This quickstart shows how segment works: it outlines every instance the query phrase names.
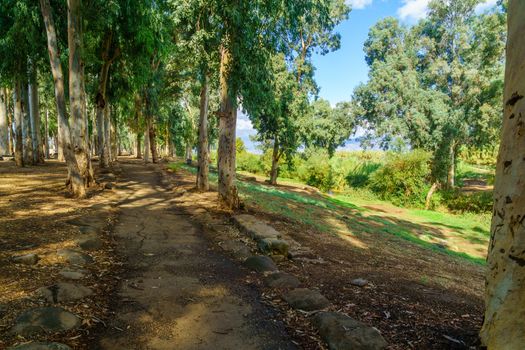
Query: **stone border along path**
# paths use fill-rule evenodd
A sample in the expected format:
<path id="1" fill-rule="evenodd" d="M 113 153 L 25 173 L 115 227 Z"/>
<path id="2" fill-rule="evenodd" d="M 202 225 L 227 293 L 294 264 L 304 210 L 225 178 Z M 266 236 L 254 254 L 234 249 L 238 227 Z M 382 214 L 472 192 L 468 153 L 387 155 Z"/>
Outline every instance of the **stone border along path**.
<path id="1" fill-rule="evenodd" d="M 234 224 L 244 233 L 256 242 L 259 250 L 263 255 L 257 255 L 249 257 L 244 261 L 244 266 L 256 272 L 265 274 L 264 281 L 267 286 L 285 290 L 282 298 L 293 308 L 313 315 L 312 322 L 322 338 L 327 344 L 330 350 L 341 350 L 345 349 L 362 350 L 378 350 L 386 348 L 387 344 L 377 329 L 368 326 L 342 313 L 322 311 L 330 306 L 330 301 L 318 291 L 299 287 L 300 283 L 299 279 L 290 274 L 279 271 L 273 260 L 279 261 L 283 259 L 301 259 L 303 254 L 312 254 L 309 250 L 302 248 L 299 243 L 292 240 L 286 241 L 277 230 L 252 215 L 246 214 L 236 214 L 231 217 Z"/>
<path id="2" fill-rule="evenodd" d="M 77 283 L 59 281 L 52 285 L 39 288 L 35 292 L 35 296 L 51 306 L 38 307 L 26 310 L 17 317 L 10 331 L 14 335 L 31 338 L 46 336 L 52 334 L 73 330 L 81 326 L 82 322 L 81 318 L 59 306 L 53 306 L 61 303 L 80 300 L 93 295 L 93 291 L 89 288 Z M 75 241 L 79 249 L 60 249 L 55 253 L 68 266 L 59 271 L 59 276 L 66 280 L 80 280 L 88 276 L 89 272 L 81 267 L 94 263 L 94 259 L 90 254 L 82 251 L 95 251 L 103 248 L 103 242 L 100 237 L 107 224 L 107 220 L 111 215 L 108 211 L 107 215 L 92 217 L 82 217 L 69 220 L 65 223 L 78 228 L 79 234 Z M 7 348 L 7 350 L 72 350 L 69 346 L 61 343 L 41 341 L 31 341 Z M 12 263 L 31 265 L 36 265 L 41 258 L 35 254 L 29 254 L 21 256 L 15 256 L 11 258 Z M 108 171 L 98 176 L 97 181 L 101 181 L 105 189 L 110 189 L 114 187 L 111 181 L 117 181 L 117 176 Z M 118 166 L 111 170 L 119 173 Z"/>

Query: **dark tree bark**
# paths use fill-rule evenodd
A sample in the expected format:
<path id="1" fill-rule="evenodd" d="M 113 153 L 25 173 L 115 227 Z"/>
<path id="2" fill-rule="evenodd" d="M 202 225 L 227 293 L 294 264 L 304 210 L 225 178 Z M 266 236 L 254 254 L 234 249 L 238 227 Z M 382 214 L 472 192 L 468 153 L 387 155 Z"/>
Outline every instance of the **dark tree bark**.
<path id="1" fill-rule="evenodd" d="M 209 96 L 208 77 L 204 74 L 200 97 L 200 105 L 199 128 L 198 135 L 199 133 L 198 152 L 198 169 L 196 182 L 196 186 L 199 191 L 209 191 L 209 180 L 208 178 L 209 174 L 208 151 L 208 114 Z"/>

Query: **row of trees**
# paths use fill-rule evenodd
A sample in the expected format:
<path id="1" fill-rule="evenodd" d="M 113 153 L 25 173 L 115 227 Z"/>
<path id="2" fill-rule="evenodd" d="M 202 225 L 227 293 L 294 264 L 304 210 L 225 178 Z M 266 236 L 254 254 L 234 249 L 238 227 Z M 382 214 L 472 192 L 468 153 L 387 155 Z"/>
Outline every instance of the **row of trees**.
<path id="1" fill-rule="evenodd" d="M 225 208 L 236 209 L 239 203 L 235 182 L 235 135 L 237 111 L 242 108 L 250 117 L 264 146 L 273 149 L 272 183 L 276 181 L 280 161 L 289 158 L 302 144 L 329 148 L 332 152 L 353 132 L 347 108 L 333 109 L 325 101 L 311 102 L 318 90 L 313 77 L 312 53 L 316 52 L 324 54 L 339 48 L 340 38 L 334 27 L 347 17 L 350 9 L 344 0 L 227 2 L 214 0 L 177 2 L 165 0 L 70 0 L 66 2 L 57 0 L 11 0 L 0 3 L 0 54 L 3 58 L 0 65 L 0 153 L 8 154 L 13 146 L 17 166 L 43 162 L 50 134 L 57 141 L 58 157 L 66 162 L 68 170 L 67 186 L 75 196 L 83 197 L 94 181 L 92 155 L 97 154 L 100 168 L 111 167 L 121 143 L 135 144 L 138 157 L 144 151 L 144 159 L 158 162 L 160 152 L 170 156 L 177 151 L 189 157 L 195 145 L 198 152 L 197 188 L 208 190 L 209 145 L 218 140 L 219 204 Z M 129 134 L 135 134 L 133 142 L 129 142 Z M 39 113 L 42 106 L 47 113 Z"/>

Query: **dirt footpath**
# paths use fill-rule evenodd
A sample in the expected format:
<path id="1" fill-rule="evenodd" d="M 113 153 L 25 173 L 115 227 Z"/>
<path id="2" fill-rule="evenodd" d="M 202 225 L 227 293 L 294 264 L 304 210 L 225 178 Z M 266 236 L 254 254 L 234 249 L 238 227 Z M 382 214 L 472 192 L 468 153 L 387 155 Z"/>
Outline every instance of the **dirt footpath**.
<path id="1" fill-rule="evenodd" d="M 248 273 L 210 247 L 201 230 L 193 225 L 188 216 L 174 205 L 173 193 L 161 186 L 160 176 L 153 167 L 147 167 L 137 162 L 122 163 L 123 174 L 115 191 L 121 197 L 119 205 L 120 215 L 114 230 L 117 254 L 123 257 L 126 275 L 122 277 L 117 299 L 113 309 L 116 316 L 107 326 L 107 332 L 100 337 L 99 344 L 102 349 L 293 349 L 295 345 L 286 334 L 282 324 L 274 320 L 274 311 L 258 302 L 256 291 L 242 283 Z"/>

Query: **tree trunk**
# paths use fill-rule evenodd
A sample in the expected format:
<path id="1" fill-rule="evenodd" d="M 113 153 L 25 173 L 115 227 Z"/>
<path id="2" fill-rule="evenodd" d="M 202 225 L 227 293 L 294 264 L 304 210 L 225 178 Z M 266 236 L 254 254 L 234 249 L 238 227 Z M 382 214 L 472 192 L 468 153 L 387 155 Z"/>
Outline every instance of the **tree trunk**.
<path id="1" fill-rule="evenodd" d="M 149 135 L 149 125 L 144 133 L 144 161 L 145 163 L 149 163 L 150 161 L 150 154 Z"/>
<path id="2" fill-rule="evenodd" d="M 141 159 L 142 158 L 141 151 L 141 135 L 138 131 L 136 134 L 136 157 L 137 159 Z"/>
<path id="3" fill-rule="evenodd" d="M 68 177 L 67 184 L 71 189 L 75 183 L 75 188 L 79 188 L 83 183 L 79 173 L 79 170 L 71 142 L 70 131 L 66 114 L 66 102 L 65 98 L 63 72 L 61 64 L 57 41 L 55 26 L 49 2 L 49 0 L 40 0 L 40 6 L 44 21 L 47 36 L 48 52 L 50 60 L 50 64 L 54 82 L 55 97 L 58 123 L 58 135 L 55 135 L 57 142 L 58 159 L 61 161 L 65 160 L 68 170 Z"/>
<path id="4" fill-rule="evenodd" d="M 29 102 L 29 86 L 28 84 L 23 87 L 21 91 L 22 103 L 22 123 L 23 145 L 23 149 L 24 165 L 34 165 L 35 163 L 33 159 L 33 142 L 32 138 L 31 117 Z"/>
<path id="5" fill-rule="evenodd" d="M 8 124 L 7 105 L 8 96 L 7 98 L 7 92 L 5 88 L 0 88 L 0 157 L 8 154 Z"/>
<path id="6" fill-rule="evenodd" d="M 437 188 L 438 188 L 439 184 L 438 182 L 434 182 L 428 192 L 426 196 L 425 205 L 425 210 L 428 210 L 430 207 L 432 197 Z"/>
<path id="7" fill-rule="evenodd" d="M 198 144 L 198 169 L 196 183 L 197 189 L 200 191 L 209 191 L 209 180 L 208 178 L 209 174 L 208 151 L 208 114 L 209 96 L 208 77 L 204 74 L 200 97 L 200 104 L 199 127 L 198 135 L 199 139 Z"/>
<path id="8" fill-rule="evenodd" d="M 151 154 L 152 161 L 153 163 L 157 163 L 158 161 L 158 157 L 156 141 L 156 133 L 155 126 L 153 122 L 153 117 L 149 115 L 148 120 L 148 129 L 149 143 Z"/>
<path id="9" fill-rule="evenodd" d="M 48 127 L 49 121 L 49 110 L 50 109 L 46 108 L 46 113 L 45 122 L 44 129 L 45 127 L 44 137 L 45 157 L 46 159 L 50 159 L 49 140 L 49 131 Z"/>
<path id="10" fill-rule="evenodd" d="M 13 94 L 14 94 L 14 117 L 15 129 L 14 133 L 15 149 L 15 160 L 16 166 L 20 167 L 24 167 L 23 148 L 22 125 L 23 114 L 22 109 L 22 100 L 21 96 L 22 90 L 21 85 L 19 79 L 15 83 Z"/>
<path id="11" fill-rule="evenodd" d="M 231 62 L 231 53 L 227 47 L 222 47 L 221 51 L 220 74 L 220 107 L 218 159 L 218 195 L 219 207 L 229 210 L 234 210 L 239 208 L 239 198 L 235 182 L 236 152 L 236 141 L 235 137 L 236 127 L 236 119 L 237 115 L 234 103 L 235 96 L 232 96 L 229 84 L 229 71 Z"/>
<path id="12" fill-rule="evenodd" d="M 14 155 L 14 138 L 13 127 L 14 121 L 13 110 L 14 108 L 10 105 L 13 103 L 13 99 L 9 97 L 13 94 L 8 90 L 6 88 L 6 95 L 7 113 L 7 117 L 8 139 L 8 154 L 10 155 Z"/>
<path id="13" fill-rule="evenodd" d="M 29 85 L 29 105 L 31 124 L 32 134 L 33 156 L 33 160 L 35 164 L 44 164 L 44 155 L 42 145 L 41 129 L 41 125 L 39 105 L 38 86 L 37 75 L 36 70 L 33 69 L 32 80 Z"/>
<path id="14" fill-rule="evenodd" d="M 70 184 L 74 195 L 78 197 L 86 197 L 86 188 L 92 184 L 88 142 L 88 133 L 85 103 L 83 64 L 81 56 L 82 46 L 82 30 L 81 7 L 81 0 L 68 0 L 68 37 L 69 59 L 69 87 L 71 119 L 71 142 L 74 150 L 80 177 L 80 182 L 74 182 Z"/>
<path id="15" fill-rule="evenodd" d="M 277 138 L 275 138 L 272 156 L 272 164 L 270 174 L 270 183 L 271 185 L 275 185 L 277 184 L 277 180 L 279 167 L 278 163 L 279 161 L 279 143 Z"/>
<path id="16" fill-rule="evenodd" d="M 525 1 L 510 0 L 508 11 L 508 34 L 505 77 L 503 125 L 496 171 L 494 194 L 494 208 L 491 227 L 491 236 L 488 253 L 486 276 L 485 309 L 484 323 L 480 335 L 483 343 L 489 349 L 523 349 L 525 342 L 525 217 L 525 98 L 525 81 L 523 77 L 525 73 L 525 45 L 523 41 L 525 30 Z"/>
<path id="17" fill-rule="evenodd" d="M 447 176 L 447 187 L 452 190 L 455 186 L 455 142 L 451 141 L 449 148 L 449 160 Z"/>

